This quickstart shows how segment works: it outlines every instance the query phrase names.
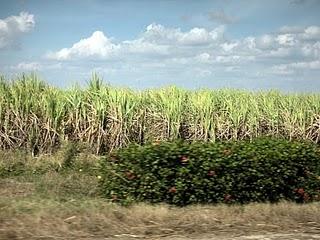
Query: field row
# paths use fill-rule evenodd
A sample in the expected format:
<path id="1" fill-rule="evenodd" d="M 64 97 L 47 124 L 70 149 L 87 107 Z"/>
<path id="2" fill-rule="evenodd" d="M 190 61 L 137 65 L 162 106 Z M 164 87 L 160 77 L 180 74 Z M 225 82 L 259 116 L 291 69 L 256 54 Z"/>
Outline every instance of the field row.
<path id="1" fill-rule="evenodd" d="M 0 81 L 0 149 L 27 148 L 35 154 L 39 152 L 50 152 L 58 146 L 65 140 L 72 140 L 89 144 L 94 152 L 99 153 L 125 146 L 132 142 L 136 142 L 141 144 L 151 141 L 176 139 L 214 141 L 220 140 L 251 139 L 260 136 L 268 135 L 290 139 L 308 139 L 315 142 L 320 142 L 320 95 L 314 94 L 284 94 L 276 91 L 262 92 L 251 92 L 231 89 L 211 90 L 202 89 L 193 91 L 170 87 L 155 90 L 135 91 L 128 89 L 111 87 L 102 83 L 98 76 L 94 75 L 86 88 L 75 87 L 65 90 L 53 87 L 46 84 L 34 75 L 24 75 L 14 81 L 9 81 L 3 78 Z"/>

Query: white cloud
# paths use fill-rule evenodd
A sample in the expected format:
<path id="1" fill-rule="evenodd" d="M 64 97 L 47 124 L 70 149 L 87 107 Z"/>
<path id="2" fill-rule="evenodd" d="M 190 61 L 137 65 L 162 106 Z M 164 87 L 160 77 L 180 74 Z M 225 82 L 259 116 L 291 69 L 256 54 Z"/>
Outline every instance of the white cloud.
<path id="1" fill-rule="evenodd" d="M 312 40 L 320 40 L 320 27 L 316 26 L 309 26 L 311 27 L 307 27 L 304 31 L 303 36 L 305 39 Z"/>
<path id="2" fill-rule="evenodd" d="M 294 71 L 293 70 L 288 68 L 288 66 L 284 65 L 274 65 L 276 66 L 272 66 L 270 72 L 271 74 L 280 75 L 290 75 L 294 74 Z"/>
<path id="3" fill-rule="evenodd" d="M 306 27 L 294 26 L 283 26 L 280 30 L 279 32 L 285 34 L 294 34 L 297 38 L 307 40 L 320 40 L 320 27 L 318 26 L 310 26 Z"/>
<path id="4" fill-rule="evenodd" d="M 111 42 L 111 40 L 105 36 L 103 32 L 99 31 L 95 31 L 89 38 L 82 39 L 78 42 L 74 44 L 71 48 L 63 48 L 57 52 L 53 52 L 46 54 L 49 59 L 63 60 L 78 59 L 90 57 L 104 58 L 108 58 L 112 56 L 119 47 Z"/>
<path id="5" fill-rule="evenodd" d="M 279 32 L 284 34 L 289 33 L 300 33 L 304 31 L 304 28 L 300 26 L 284 26 L 280 28 L 279 31 Z"/>
<path id="6" fill-rule="evenodd" d="M 204 63 L 210 63 L 211 61 L 210 62 L 211 57 L 210 54 L 209 54 L 205 52 L 206 53 L 202 53 L 196 56 L 195 59 L 197 62 Z"/>
<path id="7" fill-rule="evenodd" d="M 18 43 L 19 38 L 24 34 L 30 31 L 34 28 L 35 24 L 34 15 L 30 14 L 26 12 L 21 12 L 19 16 L 11 16 L 4 19 L 0 19 L 0 49 L 7 48 L 9 48 L 17 45 Z"/>
<path id="8" fill-rule="evenodd" d="M 175 78 L 179 74 L 186 78 L 196 78 L 209 79 L 213 76 L 219 77 L 228 76 L 228 79 L 239 77 L 266 78 L 275 75 L 292 78 L 296 77 L 295 73 L 301 72 L 306 73 L 320 69 L 320 39 L 318 39 L 318 27 L 313 26 L 301 27 L 295 27 L 285 26 L 274 32 L 253 36 L 248 36 L 241 39 L 230 39 L 225 33 L 226 29 L 222 26 L 214 29 L 207 29 L 198 27 L 183 31 L 179 28 L 168 28 L 159 24 L 151 23 L 135 38 L 118 42 L 106 36 L 103 32 L 97 31 L 90 36 L 77 42 L 70 47 L 50 53 L 46 56 L 56 61 L 73 60 L 68 62 L 63 66 L 73 66 L 79 69 L 86 65 L 88 71 L 93 68 L 106 70 L 102 72 L 115 78 L 125 77 L 134 79 L 143 78 L 160 79 L 162 75 L 167 79 Z M 88 59 L 93 60 L 88 64 Z M 107 64 L 104 60 L 109 60 Z M 44 65 L 40 65 L 43 70 Z"/>
<path id="9" fill-rule="evenodd" d="M 22 62 L 17 65 L 11 68 L 18 70 L 25 71 L 35 71 L 40 70 L 42 66 L 41 65 L 39 62 Z"/>
<path id="10" fill-rule="evenodd" d="M 320 41 L 318 41 L 314 43 L 310 43 L 304 44 L 301 48 L 301 49 L 303 56 L 308 57 L 319 59 L 320 59 Z"/>
<path id="11" fill-rule="evenodd" d="M 224 51 L 229 52 L 231 52 L 234 48 L 238 46 L 239 44 L 238 42 L 234 42 L 230 43 L 226 42 L 222 44 L 221 43 L 221 47 L 222 47 Z"/>
<path id="12" fill-rule="evenodd" d="M 256 49 L 257 46 L 256 39 L 255 37 L 249 36 L 250 37 L 246 37 L 242 42 L 242 45 L 239 45 L 240 48 L 244 47 L 249 49 L 252 50 Z"/>
<path id="13" fill-rule="evenodd" d="M 212 71 L 205 69 L 197 69 L 196 72 L 197 73 L 199 74 L 199 77 L 204 78 L 212 75 L 213 74 Z"/>
<path id="14" fill-rule="evenodd" d="M 225 69 L 225 71 L 230 72 L 235 72 L 240 70 L 240 67 L 238 66 L 227 66 Z"/>
<path id="15" fill-rule="evenodd" d="M 245 53 L 256 56 L 257 60 L 259 58 L 263 59 L 267 58 L 272 59 L 282 59 L 288 61 L 292 60 L 296 61 L 300 59 L 309 58 L 306 60 L 314 60 L 320 57 L 320 27 L 313 26 L 305 27 L 300 27 L 294 26 L 292 27 L 288 26 L 284 26 L 277 32 L 270 34 L 265 34 L 261 36 L 250 36 L 243 39 L 233 50 L 233 54 Z"/>
<path id="16" fill-rule="evenodd" d="M 289 68 L 298 69 L 307 69 L 316 70 L 320 70 L 320 62 L 318 59 L 317 61 L 305 62 L 299 62 L 291 63 L 287 65 Z"/>
<path id="17" fill-rule="evenodd" d="M 214 40 L 218 37 L 216 32 L 211 32 L 213 33 L 208 32 L 206 29 L 200 28 L 193 28 L 188 32 L 180 35 L 178 39 L 178 42 L 184 45 L 190 45 L 207 44 L 210 40 Z"/>
<path id="18" fill-rule="evenodd" d="M 128 53 L 137 54 L 147 55 L 151 56 L 158 55 L 162 56 L 169 55 L 169 46 L 165 45 L 160 45 L 150 42 L 144 41 L 141 39 L 136 39 L 138 40 L 128 41 L 124 41 L 122 45 L 121 46 L 122 53 L 124 54 Z"/>
<path id="19" fill-rule="evenodd" d="M 166 28 L 159 24 L 151 23 L 153 24 L 148 25 L 145 32 L 142 33 L 141 40 L 145 42 L 150 42 L 160 44 L 170 44 L 193 45 L 199 45 L 208 44 L 223 39 L 224 28 L 225 27 L 221 26 L 211 31 L 209 31 L 203 28 L 194 28 L 187 32 L 183 32 L 178 28 Z"/>
<path id="20" fill-rule="evenodd" d="M 262 49 L 272 49 L 274 47 L 275 43 L 275 41 L 276 41 L 272 35 L 266 34 L 262 36 L 257 39 L 257 47 L 261 48 Z"/>
<path id="21" fill-rule="evenodd" d="M 227 39 L 225 36 L 225 28 L 221 26 L 210 31 L 204 28 L 193 28 L 188 31 L 183 31 L 178 28 L 167 28 L 159 24 L 152 23 L 146 27 L 144 31 L 137 38 L 116 43 L 111 39 L 105 36 L 104 32 L 98 31 L 94 32 L 91 37 L 83 39 L 76 43 L 71 48 L 64 48 L 58 51 L 47 54 L 48 58 L 59 60 L 100 59 L 116 59 L 120 61 L 135 62 L 154 61 L 166 58 L 182 63 L 193 61 L 205 63 L 237 63 L 255 60 L 266 61 L 266 59 L 282 59 L 288 61 L 292 58 L 296 61 L 307 57 L 309 61 L 320 57 L 320 41 L 315 40 L 319 32 L 320 27 L 312 26 L 303 28 L 286 26 L 281 28 L 278 32 L 256 36 L 249 36 L 242 39 Z"/>
<path id="22" fill-rule="evenodd" d="M 281 45 L 288 46 L 294 46 L 297 41 L 297 40 L 293 34 L 281 34 L 276 37 L 277 42 Z"/>
<path id="23" fill-rule="evenodd" d="M 265 53 L 265 56 L 273 58 L 286 58 L 290 57 L 292 50 L 293 49 L 282 47 L 281 47 L 274 49 L 269 52 Z"/>
<path id="24" fill-rule="evenodd" d="M 215 62 L 220 63 L 225 63 L 232 64 L 241 63 L 249 61 L 251 61 L 255 60 L 255 57 L 253 56 L 243 56 L 235 55 L 231 55 L 229 56 L 218 56 L 215 58 Z"/>
<path id="25" fill-rule="evenodd" d="M 16 65 L 11 67 L 11 69 L 21 71 L 36 71 L 54 69 L 58 69 L 62 68 L 62 64 L 60 63 L 46 63 L 46 64 L 38 62 L 21 62 Z"/>
<path id="26" fill-rule="evenodd" d="M 167 28 L 159 24 L 154 23 L 147 26 L 144 32 L 137 38 L 133 40 L 126 40 L 115 44 L 112 40 L 105 36 L 103 32 L 99 31 L 94 32 L 91 37 L 83 39 L 76 43 L 71 48 L 64 48 L 55 52 L 50 52 L 45 56 L 49 59 L 58 60 L 71 60 L 91 58 L 105 59 L 114 58 L 121 59 L 131 57 L 153 57 L 157 56 L 162 57 L 166 56 L 171 57 L 175 54 L 186 54 L 185 46 L 189 48 L 191 54 L 196 54 L 197 49 L 205 48 L 211 46 L 217 45 L 224 41 L 224 34 L 225 28 L 221 26 L 210 31 L 203 28 L 194 28 L 189 31 L 184 32 L 177 28 Z M 232 45 L 228 47 L 232 48 Z"/>
<path id="27" fill-rule="evenodd" d="M 296 71 L 303 71 L 316 70 L 320 70 L 320 61 L 318 60 L 314 61 L 305 62 L 307 61 L 289 63 L 287 64 L 283 64 L 272 66 L 271 71 L 272 73 L 282 75 L 291 75 L 296 73 Z"/>

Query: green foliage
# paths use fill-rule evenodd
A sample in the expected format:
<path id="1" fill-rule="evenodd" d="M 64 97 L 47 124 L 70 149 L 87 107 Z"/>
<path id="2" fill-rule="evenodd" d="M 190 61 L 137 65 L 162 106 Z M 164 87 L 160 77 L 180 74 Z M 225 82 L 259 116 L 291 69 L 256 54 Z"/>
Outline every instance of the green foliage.
<path id="1" fill-rule="evenodd" d="M 103 195 L 107 198 L 124 204 L 132 202 L 146 201 L 151 203 L 162 202 L 182 206 L 190 204 L 226 202 L 224 203 L 275 202 L 283 199 L 304 202 L 318 200 L 320 193 L 320 152 L 316 145 L 309 142 L 302 142 L 268 138 L 261 138 L 251 141 L 222 142 L 210 143 L 197 142 L 189 143 L 181 141 L 154 143 L 142 146 L 134 145 L 114 151 L 103 160 L 100 167 L 101 175 L 100 187 Z"/>
<path id="2" fill-rule="evenodd" d="M 0 177 L 15 176 L 17 176 L 25 172 L 26 153 L 20 152 L 16 152 L 15 155 L 18 158 L 14 158 L 12 154 L 3 154 L 3 152 L 0 152 Z"/>
<path id="3" fill-rule="evenodd" d="M 50 172 L 53 172 L 58 174 L 67 175 L 71 172 L 76 172 L 92 176 L 97 176 L 98 172 L 97 172 L 99 165 L 98 156 L 91 154 L 86 145 L 73 142 L 64 142 L 63 144 L 56 153 L 48 155 L 41 155 L 36 157 L 32 156 L 25 151 L 19 150 L 10 151 L 10 150 L 0 151 L 0 178 L 28 175 L 36 176 L 46 174 Z"/>
<path id="4" fill-rule="evenodd" d="M 35 159 L 30 156 L 27 152 L 23 151 L 19 151 L 0 151 L 0 178 L 13 177 L 24 175 L 37 175 L 46 173 L 46 172 L 58 169 L 59 165 L 53 161 L 40 161 L 43 159 Z"/>
<path id="5" fill-rule="evenodd" d="M 75 164 L 75 159 L 77 155 L 78 155 L 80 151 L 79 150 L 79 146 L 74 142 L 67 142 L 63 148 L 62 150 L 63 154 L 62 168 L 70 168 L 74 166 Z"/>

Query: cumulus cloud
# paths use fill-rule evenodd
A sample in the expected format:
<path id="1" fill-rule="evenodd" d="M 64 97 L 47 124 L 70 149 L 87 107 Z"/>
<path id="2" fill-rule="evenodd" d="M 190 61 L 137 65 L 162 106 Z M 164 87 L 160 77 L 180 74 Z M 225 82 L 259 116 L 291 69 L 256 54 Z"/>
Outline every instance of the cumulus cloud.
<path id="1" fill-rule="evenodd" d="M 90 57 L 107 58 L 111 57 L 115 52 L 118 48 L 118 46 L 112 43 L 111 39 L 105 36 L 103 32 L 99 31 L 95 31 L 89 38 L 82 39 L 78 42 L 74 44 L 71 48 L 64 48 L 56 52 L 51 52 L 46 55 L 50 59 L 63 60 L 78 59 Z"/>
<path id="2" fill-rule="evenodd" d="M 220 45 L 223 49 L 223 50 L 227 52 L 231 52 L 233 49 L 239 45 L 239 42 L 226 42 Z"/>
<path id="3" fill-rule="evenodd" d="M 297 40 L 294 36 L 293 34 L 281 34 L 276 37 L 276 41 L 281 45 L 288 46 L 294 46 L 297 41 Z"/>
<path id="4" fill-rule="evenodd" d="M 205 53 L 202 53 L 196 56 L 195 55 L 195 59 L 197 62 L 204 63 L 211 63 L 212 60 L 210 54 L 209 55 L 206 51 Z"/>
<path id="5" fill-rule="evenodd" d="M 110 38 L 106 37 L 103 32 L 99 31 L 94 32 L 90 37 L 81 40 L 69 48 L 64 48 L 55 52 L 49 52 L 46 56 L 47 58 L 57 60 L 70 60 L 92 58 L 104 59 L 113 58 L 122 58 L 131 55 L 146 57 L 163 56 L 170 56 L 172 53 L 185 52 L 185 47 L 193 48 L 206 47 L 213 45 L 217 45 L 224 41 L 224 34 L 225 28 L 221 26 L 210 31 L 204 28 L 194 28 L 189 31 L 184 32 L 177 28 L 167 28 L 159 24 L 152 23 L 146 27 L 145 31 L 137 38 L 133 40 L 128 40 L 117 43 L 113 42 Z"/>
<path id="6" fill-rule="evenodd" d="M 145 28 L 145 29 L 137 38 L 116 43 L 110 38 L 106 37 L 104 33 L 100 31 L 96 31 L 90 37 L 81 40 L 69 48 L 64 48 L 55 52 L 51 52 L 47 54 L 47 58 L 58 60 L 75 60 L 92 58 L 95 59 L 120 59 L 128 61 L 138 61 L 147 58 L 153 60 L 166 58 L 171 59 L 176 59 L 176 62 L 187 62 L 181 59 L 192 59 L 204 63 L 213 62 L 214 58 L 218 63 L 233 63 L 250 61 L 254 60 L 277 59 L 289 60 L 291 57 L 297 60 L 308 57 L 310 61 L 320 57 L 320 30 L 319 26 L 297 27 L 284 26 L 277 32 L 266 34 L 259 36 L 249 36 L 242 39 L 228 39 L 225 35 L 225 27 L 220 26 L 212 30 L 201 28 L 193 28 L 188 31 L 183 31 L 178 28 L 168 28 L 160 24 L 152 23 Z"/>
<path id="7" fill-rule="evenodd" d="M 315 25 L 306 27 L 294 26 L 284 26 L 280 28 L 279 32 L 286 35 L 289 34 L 293 35 L 298 38 L 300 39 L 309 40 L 320 40 L 320 27 L 318 26 L 314 26 Z"/>
<path id="8" fill-rule="evenodd" d="M 302 35 L 304 39 L 311 40 L 320 40 L 320 27 L 316 26 L 309 26 L 311 27 L 307 27 L 304 31 L 303 35 Z"/>
<path id="9" fill-rule="evenodd" d="M 145 41 L 142 39 L 136 39 L 138 40 L 128 41 L 124 41 L 121 46 L 122 51 L 125 55 L 125 53 L 138 54 L 148 56 L 165 56 L 170 54 L 170 49 L 169 51 L 170 46 L 166 45 L 161 45 L 147 41 Z"/>
<path id="10" fill-rule="evenodd" d="M 16 46 L 19 44 L 19 40 L 22 35 L 26 33 L 31 31 L 34 28 L 35 24 L 34 15 L 30 14 L 26 12 L 21 12 L 19 16 L 11 16 L 4 19 L 0 19 L 0 49 L 9 48 Z"/>
<path id="11" fill-rule="evenodd" d="M 238 46 L 236 46 L 234 50 L 237 52 L 246 52 L 256 56 L 258 58 L 265 58 L 282 59 L 288 61 L 291 59 L 295 61 L 301 59 L 305 58 L 309 58 L 308 60 L 316 59 L 320 57 L 320 27 L 316 26 L 301 27 L 293 26 L 285 26 L 280 28 L 278 32 L 275 32 L 271 34 L 265 34 L 261 36 L 250 36 L 245 38 L 239 42 Z"/>
<path id="12" fill-rule="evenodd" d="M 136 38 L 117 42 L 100 31 L 96 31 L 89 37 L 74 43 L 71 47 L 61 49 L 55 52 L 51 52 L 46 56 L 52 60 L 59 61 L 68 60 L 70 64 L 85 66 L 85 60 L 90 59 L 90 65 L 99 69 L 107 68 L 108 75 L 112 74 L 120 77 L 126 74 L 128 78 L 132 77 L 141 78 L 141 75 L 157 73 L 157 78 L 163 77 L 170 78 L 179 74 L 187 78 L 201 76 L 202 79 L 214 76 L 218 77 L 226 75 L 230 77 L 251 77 L 257 78 L 270 76 L 275 74 L 281 76 L 294 77 L 297 72 L 320 71 L 320 42 L 318 26 L 285 26 L 274 32 L 260 35 L 248 36 L 238 39 L 229 39 L 226 31 L 226 27 L 222 26 L 212 29 L 197 27 L 184 31 L 179 28 L 166 27 L 160 24 L 152 23 L 145 28 Z M 29 68 L 37 68 L 36 63 Z M 20 66 L 25 68 L 29 66 L 25 64 Z M 39 68 L 45 68 L 42 64 Z M 108 65 L 104 62 L 108 60 Z"/>
<path id="13" fill-rule="evenodd" d="M 203 45 L 215 42 L 223 40 L 224 28 L 225 27 L 221 26 L 211 31 L 209 31 L 204 28 L 192 28 L 190 31 L 184 32 L 179 28 L 167 28 L 160 24 L 152 23 L 146 27 L 146 30 L 141 34 L 140 41 L 153 43 L 165 45 L 173 45 L 171 44 L 180 45 Z"/>

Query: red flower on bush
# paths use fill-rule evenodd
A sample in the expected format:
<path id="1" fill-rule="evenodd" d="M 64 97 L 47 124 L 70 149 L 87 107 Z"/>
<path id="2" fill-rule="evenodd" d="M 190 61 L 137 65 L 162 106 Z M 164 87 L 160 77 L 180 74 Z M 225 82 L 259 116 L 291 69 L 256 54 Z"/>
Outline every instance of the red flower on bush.
<path id="1" fill-rule="evenodd" d="M 162 142 L 159 140 L 157 140 L 153 142 L 152 145 L 158 145 Z"/>
<path id="2" fill-rule="evenodd" d="M 126 177 L 130 180 L 132 180 L 136 178 L 136 176 L 133 172 L 129 171 L 125 173 Z"/>
<path id="3" fill-rule="evenodd" d="M 224 151 L 223 149 L 223 153 L 226 157 L 227 156 L 231 154 L 231 150 L 227 149 L 225 149 Z"/>
<path id="4" fill-rule="evenodd" d="M 305 202 L 311 201 L 310 200 L 311 198 L 310 197 L 308 193 L 307 194 L 303 188 L 299 188 L 294 190 L 299 196 L 299 198 Z"/>
<path id="5" fill-rule="evenodd" d="M 224 201 L 227 202 L 231 201 L 232 199 L 232 195 L 228 194 L 225 194 L 224 197 Z"/>
<path id="6" fill-rule="evenodd" d="M 118 199 L 117 195 L 112 195 L 111 197 L 113 202 L 118 200 Z"/>
<path id="7" fill-rule="evenodd" d="M 174 186 L 170 188 L 168 192 L 171 193 L 176 193 L 177 191 L 176 186 L 175 188 Z"/>
<path id="8" fill-rule="evenodd" d="M 310 197 L 308 193 L 305 193 L 304 192 L 303 197 L 304 202 L 308 202 L 310 199 Z"/>
<path id="9" fill-rule="evenodd" d="M 295 189 L 295 192 L 302 196 L 303 194 L 304 196 L 305 192 L 303 188 L 298 188 L 300 189 Z"/>
<path id="10" fill-rule="evenodd" d="M 208 171 L 208 174 L 207 175 L 211 177 L 214 176 L 216 176 L 216 172 L 212 170 Z"/>
<path id="11" fill-rule="evenodd" d="M 111 161 L 117 161 L 118 160 L 116 155 L 115 154 L 111 154 L 110 157 Z"/>
<path id="12" fill-rule="evenodd" d="M 190 160 L 185 156 L 182 156 L 180 159 L 180 162 L 183 164 L 188 164 L 186 163 Z"/>

